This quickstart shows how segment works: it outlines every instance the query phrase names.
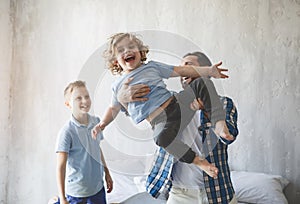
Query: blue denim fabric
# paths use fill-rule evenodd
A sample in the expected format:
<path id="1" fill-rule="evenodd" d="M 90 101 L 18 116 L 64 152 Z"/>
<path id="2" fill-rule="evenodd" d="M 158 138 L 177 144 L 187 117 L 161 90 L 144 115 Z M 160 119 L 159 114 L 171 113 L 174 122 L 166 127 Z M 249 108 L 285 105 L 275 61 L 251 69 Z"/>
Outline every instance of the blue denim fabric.
<path id="1" fill-rule="evenodd" d="M 75 197 L 67 195 L 67 199 L 70 204 L 106 204 L 106 197 L 105 188 L 102 188 L 98 193 L 92 196 L 86 197 Z M 58 198 L 58 202 L 54 203 L 55 204 L 60 204 L 60 200 Z"/>

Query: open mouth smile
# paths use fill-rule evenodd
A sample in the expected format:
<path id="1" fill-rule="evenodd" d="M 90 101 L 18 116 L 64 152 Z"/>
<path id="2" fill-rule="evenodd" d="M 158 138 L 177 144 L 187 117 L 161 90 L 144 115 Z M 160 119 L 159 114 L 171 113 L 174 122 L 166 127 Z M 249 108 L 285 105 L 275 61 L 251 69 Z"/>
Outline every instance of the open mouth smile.
<path id="1" fill-rule="evenodd" d="M 130 62 L 135 60 L 135 56 L 133 55 L 129 55 L 124 58 L 125 62 Z"/>

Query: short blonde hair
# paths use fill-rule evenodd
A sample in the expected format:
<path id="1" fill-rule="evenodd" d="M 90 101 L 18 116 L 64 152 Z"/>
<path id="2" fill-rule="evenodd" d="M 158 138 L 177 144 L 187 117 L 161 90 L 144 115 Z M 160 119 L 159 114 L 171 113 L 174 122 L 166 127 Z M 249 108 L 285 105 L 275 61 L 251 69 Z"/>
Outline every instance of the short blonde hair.
<path id="1" fill-rule="evenodd" d="M 146 54 L 150 51 L 149 50 L 148 46 L 144 45 L 142 41 L 135 35 L 131 33 L 119 33 L 112 35 L 109 39 L 108 48 L 104 51 L 103 55 L 107 62 L 107 65 L 110 70 L 114 75 L 117 74 L 121 74 L 123 70 L 124 69 L 115 63 L 116 59 L 115 48 L 116 48 L 116 44 L 120 42 L 123 39 L 127 37 L 132 41 L 136 43 L 140 51 L 141 57 L 141 61 L 143 62 L 147 60 Z"/>
<path id="2" fill-rule="evenodd" d="M 74 88 L 85 87 L 86 89 L 86 83 L 84 81 L 78 80 L 73 82 L 72 82 L 68 84 L 69 85 L 65 88 L 64 92 L 64 96 L 65 100 L 69 100 L 72 93 L 74 89 Z"/>

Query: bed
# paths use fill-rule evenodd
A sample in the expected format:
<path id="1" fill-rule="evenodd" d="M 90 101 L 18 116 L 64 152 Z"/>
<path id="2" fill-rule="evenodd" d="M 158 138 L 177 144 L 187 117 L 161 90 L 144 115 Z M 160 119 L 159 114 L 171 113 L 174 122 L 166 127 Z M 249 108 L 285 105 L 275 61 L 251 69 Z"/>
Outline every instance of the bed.
<path id="1" fill-rule="evenodd" d="M 289 184 L 288 180 L 278 175 L 274 175 L 262 173 L 241 171 L 232 171 L 231 174 L 232 180 L 238 201 L 240 203 L 282 204 L 288 204 L 287 200 L 282 190 Z M 145 192 L 145 176 L 139 175 L 130 175 L 122 174 L 115 172 L 111 172 L 114 180 L 114 189 L 112 193 L 107 195 L 108 203 L 133 204 L 140 204 L 141 202 L 144 204 L 163 204 L 167 202 L 162 198 L 156 199 L 152 198 L 149 194 Z"/>
<path id="2" fill-rule="evenodd" d="M 239 204 L 255 203 L 260 204 L 289 204 L 283 192 L 285 188 L 289 183 L 289 181 L 281 176 L 262 173 L 242 171 L 232 171 L 231 174 L 232 181 Z M 108 203 L 113 204 L 166 204 L 166 199 L 162 196 L 157 199 L 152 198 L 145 190 L 145 183 L 146 179 L 145 172 L 143 175 L 138 169 L 145 169 L 144 163 L 140 160 L 135 162 L 136 165 L 132 165 L 132 161 L 130 162 L 124 160 L 122 161 L 118 161 L 116 165 L 112 168 L 110 172 L 114 182 L 114 188 L 112 192 L 106 195 Z M 124 167 L 129 164 L 135 170 L 130 173 L 122 171 L 117 166 L 125 168 Z M 57 202 L 57 195 L 49 200 L 48 204 L 52 204 Z"/>

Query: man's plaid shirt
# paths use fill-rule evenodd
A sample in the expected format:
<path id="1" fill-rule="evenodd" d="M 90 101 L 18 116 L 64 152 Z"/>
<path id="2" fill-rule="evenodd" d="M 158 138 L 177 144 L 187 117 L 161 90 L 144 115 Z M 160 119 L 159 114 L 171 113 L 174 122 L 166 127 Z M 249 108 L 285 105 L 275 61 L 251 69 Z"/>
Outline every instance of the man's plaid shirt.
<path id="1" fill-rule="evenodd" d="M 217 137 L 212 130 L 210 121 L 204 115 L 202 110 L 200 115 L 201 123 L 199 130 L 200 136 L 202 137 L 203 149 L 203 154 L 208 155 L 206 158 L 209 162 L 215 165 L 219 170 L 218 177 L 215 179 L 209 176 L 203 171 L 203 175 L 205 187 L 209 203 L 213 204 L 218 203 L 225 204 L 230 202 L 234 195 L 234 191 L 230 176 L 230 171 L 228 163 L 228 158 L 227 147 L 234 141 L 228 141 L 222 138 Z M 159 148 L 155 155 L 156 157 L 150 173 L 147 178 L 146 189 L 152 196 L 156 198 L 163 192 L 165 188 L 170 189 L 171 187 L 171 180 L 170 178 L 174 160 L 173 156 L 166 152 L 163 148 Z M 237 121 L 237 110 L 231 99 L 227 97 L 220 97 L 221 102 L 224 104 L 224 108 L 226 111 L 226 123 L 230 133 L 236 138 L 238 134 Z"/>

